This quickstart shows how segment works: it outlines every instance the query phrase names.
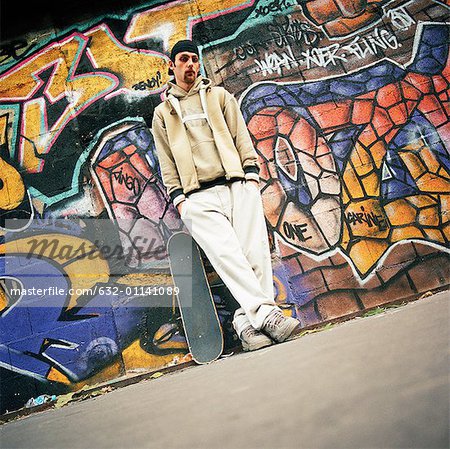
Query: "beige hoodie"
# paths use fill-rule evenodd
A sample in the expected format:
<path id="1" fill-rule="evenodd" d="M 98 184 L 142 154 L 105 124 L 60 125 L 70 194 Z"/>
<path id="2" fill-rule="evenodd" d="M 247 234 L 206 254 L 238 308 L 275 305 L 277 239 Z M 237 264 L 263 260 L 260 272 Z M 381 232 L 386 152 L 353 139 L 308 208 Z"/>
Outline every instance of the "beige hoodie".
<path id="1" fill-rule="evenodd" d="M 188 93 L 170 81 L 166 100 L 155 109 L 152 128 L 164 183 L 175 205 L 184 200 L 184 195 L 201 187 L 203 183 L 212 181 L 223 177 L 227 179 L 236 178 L 258 179 L 259 166 L 255 150 L 237 102 L 231 94 L 221 87 L 211 87 L 211 81 L 200 76 Z"/>

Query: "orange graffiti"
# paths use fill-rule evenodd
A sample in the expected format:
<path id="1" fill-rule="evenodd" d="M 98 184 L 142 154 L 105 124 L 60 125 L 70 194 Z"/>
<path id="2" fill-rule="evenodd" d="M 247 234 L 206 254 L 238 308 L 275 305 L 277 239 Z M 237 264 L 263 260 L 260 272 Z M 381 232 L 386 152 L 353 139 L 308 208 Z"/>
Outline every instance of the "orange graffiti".
<path id="1" fill-rule="evenodd" d="M 121 88 L 131 90 L 133 86 L 146 79 L 153 79 L 157 80 L 153 89 L 150 90 L 156 91 L 164 85 L 170 78 L 167 70 L 169 58 L 157 52 L 140 51 L 138 52 L 131 48 L 125 46 L 118 41 L 107 26 L 103 24 L 85 33 L 91 39 L 89 43 L 89 52 L 91 59 L 96 67 L 106 67 L 113 73 L 120 74 L 121 82 Z"/>
<path id="2" fill-rule="evenodd" d="M 245 8 L 253 5 L 254 0 L 229 0 L 225 2 L 213 0 L 208 0 L 200 2 L 193 0 L 185 0 L 171 3 L 167 5 L 162 5 L 135 15 L 126 34 L 125 41 L 129 43 L 144 40 L 150 38 L 159 38 L 163 37 L 164 46 L 166 51 L 176 42 L 181 39 L 192 38 L 191 30 L 189 25 L 191 20 L 195 18 L 199 18 L 203 21 L 207 20 L 219 12 L 226 14 L 240 8 Z M 188 26 L 186 26 L 186 18 L 187 18 Z"/>
<path id="3" fill-rule="evenodd" d="M 23 201 L 25 197 L 26 191 L 22 178 L 19 172 L 13 167 L 2 159 L 0 157 L 0 210 L 13 210 L 19 206 Z"/>
<path id="4" fill-rule="evenodd" d="M 373 0 L 368 2 L 360 0 L 307 0 L 303 5 L 306 17 L 313 23 L 318 26 L 322 26 L 324 30 L 330 36 L 337 37 L 345 36 L 358 30 L 378 20 L 381 20 L 382 15 L 382 11 L 381 7 L 391 0 Z"/>
<path id="5" fill-rule="evenodd" d="M 55 43 L 11 70 L 0 76 L 0 102 L 23 102 L 22 130 L 19 149 L 20 153 L 19 160 L 22 166 L 30 172 L 34 173 L 42 171 L 44 162 L 40 155 L 46 154 L 66 124 L 87 106 L 117 87 L 118 81 L 108 74 L 97 72 L 80 75 L 75 75 L 81 53 L 85 50 L 88 38 L 79 34 L 74 34 L 64 41 Z M 64 99 L 68 103 L 63 111 L 51 125 L 48 121 L 48 110 L 50 106 Z M 44 71 L 48 73 L 51 69 L 51 74 L 44 75 Z"/>

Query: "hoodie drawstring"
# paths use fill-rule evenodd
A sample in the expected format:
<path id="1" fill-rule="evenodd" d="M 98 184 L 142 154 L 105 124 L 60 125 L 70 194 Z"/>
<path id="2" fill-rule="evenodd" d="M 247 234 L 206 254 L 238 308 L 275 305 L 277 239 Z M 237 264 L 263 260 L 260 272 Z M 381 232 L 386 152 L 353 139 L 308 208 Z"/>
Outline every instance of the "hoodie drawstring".
<path id="1" fill-rule="evenodd" d="M 168 95 L 168 99 L 184 125 L 187 121 L 194 120 L 205 119 L 212 130 L 211 125 L 207 111 L 206 92 L 206 88 L 202 86 L 199 90 L 200 100 L 203 112 L 195 114 L 190 114 L 183 117 L 179 100 L 171 94 Z"/>

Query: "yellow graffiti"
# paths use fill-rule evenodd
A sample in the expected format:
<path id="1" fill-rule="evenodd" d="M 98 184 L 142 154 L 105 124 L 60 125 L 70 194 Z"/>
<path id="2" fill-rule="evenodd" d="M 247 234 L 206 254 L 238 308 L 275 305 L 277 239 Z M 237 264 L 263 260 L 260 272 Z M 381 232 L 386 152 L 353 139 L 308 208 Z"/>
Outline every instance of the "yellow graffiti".
<path id="1" fill-rule="evenodd" d="M 69 378 L 64 374 L 60 371 L 53 367 L 51 367 L 47 375 L 47 379 L 50 381 L 57 382 L 69 385 L 71 382 Z"/>
<path id="2" fill-rule="evenodd" d="M 129 274 L 122 276 L 115 281 L 118 285 L 138 286 L 161 285 L 173 285 L 172 277 L 168 274 L 150 273 L 129 273 Z"/>
<path id="3" fill-rule="evenodd" d="M 1 281 L 0 282 L 0 313 L 7 307 L 9 303 L 8 298 L 6 294 L 5 289 Z"/>
<path id="4" fill-rule="evenodd" d="M 114 37 L 109 29 L 104 25 L 85 33 L 91 38 L 89 45 L 90 56 L 94 63 L 98 67 L 106 67 L 113 73 L 120 74 L 121 80 L 121 88 L 130 89 L 140 82 L 149 80 L 152 84 L 152 90 L 156 90 L 164 85 L 169 79 L 167 68 L 168 58 L 161 54 L 153 52 L 149 53 L 142 51 L 137 52 L 133 49 L 124 46 Z"/>
<path id="5" fill-rule="evenodd" d="M 122 357 L 124 363 L 128 370 L 137 369 L 144 367 L 148 369 L 153 369 L 173 363 L 174 359 L 179 359 L 183 357 L 183 353 L 187 348 L 185 341 L 175 342 L 170 342 L 170 348 L 174 350 L 179 350 L 179 353 L 164 355 L 158 355 L 147 353 L 140 345 L 139 340 L 135 340 L 130 346 L 123 350 Z"/>
<path id="6" fill-rule="evenodd" d="M 134 16 L 126 35 L 127 42 L 135 42 L 154 37 L 159 38 L 163 37 L 164 46 L 166 51 L 176 42 L 181 39 L 192 38 L 189 28 L 189 19 L 192 18 L 202 17 L 202 20 L 206 20 L 219 11 L 223 11 L 224 13 L 240 6 L 253 4 L 253 1 L 233 0 L 229 0 L 226 2 L 219 2 L 216 0 L 206 0 L 201 2 L 196 0 L 187 0 L 171 3 L 173 4 L 164 5 L 145 11 Z"/>
<path id="7" fill-rule="evenodd" d="M 282 304 L 286 303 L 287 297 L 287 290 L 281 279 L 274 275 L 273 280 L 276 291 L 276 295 L 275 300 L 278 304 Z"/>
<path id="8" fill-rule="evenodd" d="M 450 192 L 450 174 L 423 140 L 418 141 L 398 149 L 398 154 L 416 184 L 420 194 L 393 200 L 386 204 L 381 202 L 380 179 L 376 172 L 381 166 L 376 162 L 381 160 L 386 151 L 384 145 L 372 159 L 368 157 L 367 150 L 357 142 L 344 171 L 343 199 L 345 219 L 341 247 L 348 254 L 359 271 L 364 274 L 371 270 L 394 243 L 408 239 L 425 239 L 440 244 L 447 244 L 449 239 L 449 227 L 447 218 L 450 214 L 449 196 L 446 192 Z"/>
<path id="9" fill-rule="evenodd" d="M 74 75 L 76 70 L 79 58 L 87 43 L 87 38 L 80 35 L 74 35 L 65 41 L 54 44 L 24 63 L 0 76 L 0 98 L 2 102 L 23 102 L 22 131 L 23 136 L 20 145 L 20 161 L 22 166 L 30 172 L 41 172 L 43 165 L 43 160 L 39 156 L 48 152 L 54 140 L 68 122 L 86 106 L 116 88 L 117 82 L 108 75 L 101 73 L 93 73 L 82 75 Z M 68 103 L 64 110 L 50 126 L 48 122 L 49 106 L 63 100 Z M 43 79 L 42 72 L 52 70 L 47 82 Z M 33 97 L 43 88 L 43 96 Z"/>
<path id="10" fill-rule="evenodd" d="M 13 210 L 23 202 L 26 192 L 26 190 L 20 173 L 13 167 L 2 159 L 0 157 L 0 209 L 7 210 Z M 1 128 L 1 121 L 0 126 Z"/>
<path id="11" fill-rule="evenodd" d="M 418 188 L 423 192 L 435 193 L 446 192 L 450 192 L 450 174 L 440 163 L 435 155 L 422 139 L 418 139 L 418 141 L 413 144 L 406 146 L 399 151 L 400 156 L 415 182 Z"/>
<path id="12" fill-rule="evenodd" d="M 89 386 L 95 385 L 103 382 L 107 380 L 119 377 L 122 373 L 122 366 L 120 362 L 116 361 L 103 369 L 97 373 L 82 381 L 78 382 L 74 382 L 70 380 L 67 376 L 58 369 L 52 366 L 47 376 L 48 381 L 58 382 L 63 384 L 70 385 L 72 391 L 78 391 Z"/>
<path id="13" fill-rule="evenodd" d="M 7 142 L 7 131 L 8 119 L 8 115 L 6 114 L 1 116 L 0 117 L 0 145 L 5 145 Z"/>
<path id="14" fill-rule="evenodd" d="M 44 167 L 45 157 L 67 124 L 91 104 L 112 93 L 119 94 L 124 90 L 136 92 L 159 92 L 169 78 L 167 67 L 168 58 L 160 53 L 146 50 L 138 51 L 119 42 L 106 25 L 101 24 L 83 33 L 75 33 L 61 41 L 55 42 L 1 75 L 0 76 L 0 103 L 22 104 L 22 115 L 20 119 L 20 136 L 17 148 L 17 160 L 28 173 L 41 173 Z M 138 14 L 132 20 L 124 42 L 138 41 L 153 36 L 161 37 L 168 46 L 178 39 L 190 36 L 190 24 L 198 18 L 207 19 L 213 17 L 215 13 L 227 13 L 241 7 L 253 4 L 253 1 L 233 0 L 223 4 L 210 0 L 203 3 L 188 0 L 168 5 L 163 5 Z M 77 69 L 81 56 L 87 56 L 94 68 L 92 72 L 78 74 Z M 0 124 L 0 131 L 5 129 L 5 118 Z M 62 109 L 56 117 L 52 111 Z"/>

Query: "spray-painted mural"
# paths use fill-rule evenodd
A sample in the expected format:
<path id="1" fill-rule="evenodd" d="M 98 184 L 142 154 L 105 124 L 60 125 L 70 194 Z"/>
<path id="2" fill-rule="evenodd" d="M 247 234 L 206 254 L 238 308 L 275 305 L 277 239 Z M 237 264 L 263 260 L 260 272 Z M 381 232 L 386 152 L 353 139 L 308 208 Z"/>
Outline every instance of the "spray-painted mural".
<path id="1" fill-rule="evenodd" d="M 143 4 L 120 16 L 113 13 L 57 33 L 46 30 L 3 45 L 0 60 L 0 310 L 0 356 L 2 411 L 18 408 L 37 393 L 60 393 L 136 371 L 154 369 L 190 360 L 173 299 L 165 247 L 169 235 L 183 227 L 163 188 L 150 127 L 153 112 L 167 81 L 167 52 L 178 38 L 194 38 L 200 43 L 204 74 L 233 93 L 239 101 L 261 161 L 261 188 L 274 259 L 274 284 L 279 304 L 306 327 L 386 303 L 411 298 L 449 284 L 450 194 L 449 52 L 450 8 L 444 1 L 266 0 L 188 1 Z M 211 270 L 213 289 L 230 348 L 236 343 L 229 326 L 234 302 Z M 107 248 L 119 249 L 120 255 L 108 253 Z"/>

